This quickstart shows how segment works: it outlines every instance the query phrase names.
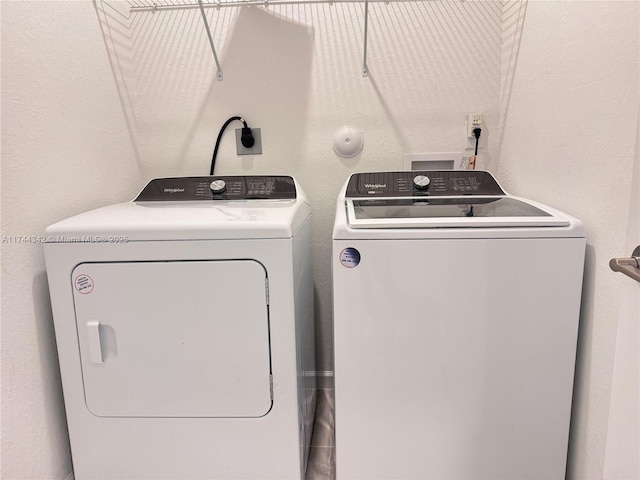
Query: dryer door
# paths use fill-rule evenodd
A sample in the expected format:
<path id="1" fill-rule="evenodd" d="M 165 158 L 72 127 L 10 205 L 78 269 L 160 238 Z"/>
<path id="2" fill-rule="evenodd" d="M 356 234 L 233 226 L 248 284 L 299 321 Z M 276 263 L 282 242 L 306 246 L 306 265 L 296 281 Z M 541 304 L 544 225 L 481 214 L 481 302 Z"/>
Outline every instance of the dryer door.
<path id="1" fill-rule="evenodd" d="M 263 265 L 253 260 L 226 260 L 222 261 L 188 261 L 101 263 L 82 263 L 72 273 L 73 291 L 86 403 L 88 409 L 97 416 L 116 417 L 259 417 L 268 413 L 272 405 L 271 384 L 267 276 Z"/>

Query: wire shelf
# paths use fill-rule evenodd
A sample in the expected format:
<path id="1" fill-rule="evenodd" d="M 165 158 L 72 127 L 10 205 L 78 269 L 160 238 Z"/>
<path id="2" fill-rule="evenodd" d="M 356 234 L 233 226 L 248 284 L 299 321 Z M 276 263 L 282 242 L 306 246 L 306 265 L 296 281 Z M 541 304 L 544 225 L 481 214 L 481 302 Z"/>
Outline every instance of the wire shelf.
<path id="1" fill-rule="evenodd" d="M 232 7 L 256 5 L 264 6 L 273 5 L 317 4 L 363 3 L 369 2 L 378 3 L 397 3 L 414 1 L 416 0 L 202 0 L 202 4 L 204 8 L 211 8 Z M 165 10 L 196 9 L 200 8 L 198 0 L 127 0 L 131 11 L 160 11 Z"/>
<path id="2" fill-rule="evenodd" d="M 368 8 L 369 2 L 380 2 L 389 3 L 390 0 L 127 0 L 131 12 L 150 12 L 187 9 L 200 9 L 205 28 L 217 69 L 217 81 L 223 81 L 223 74 L 211 33 L 209 23 L 205 13 L 205 8 L 217 8 L 226 7 L 284 5 L 305 4 L 328 4 L 351 3 L 364 3 L 364 40 L 363 55 L 362 76 L 367 77 L 369 73 L 367 62 L 368 18 Z M 395 2 L 412 1 L 416 0 L 391 0 Z"/>

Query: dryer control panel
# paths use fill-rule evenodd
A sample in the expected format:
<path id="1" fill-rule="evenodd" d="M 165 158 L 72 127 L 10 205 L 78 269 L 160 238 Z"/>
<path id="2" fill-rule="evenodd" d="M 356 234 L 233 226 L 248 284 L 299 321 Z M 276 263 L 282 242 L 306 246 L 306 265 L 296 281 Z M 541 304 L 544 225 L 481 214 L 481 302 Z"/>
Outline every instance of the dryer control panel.
<path id="1" fill-rule="evenodd" d="M 202 177 L 182 177 L 154 179 L 146 186 L 134 201 L 136 202 L 153 201 L 244 200 L 257 199 L 296 199 L 295 181 L 289 176 L 204 176 Z"/>
<path id="2" fill-rule="evenodd" d="M 409 171 L 362 173 L 353 174 L 349 181 L 346 192 L 346 197 L 404 197 L 427 196 L 464 196 L 468 195 L 499 196 L 506 195 L 491 174 L 485 171 L 459 170 L 444 170 L 442 171 Z"/>

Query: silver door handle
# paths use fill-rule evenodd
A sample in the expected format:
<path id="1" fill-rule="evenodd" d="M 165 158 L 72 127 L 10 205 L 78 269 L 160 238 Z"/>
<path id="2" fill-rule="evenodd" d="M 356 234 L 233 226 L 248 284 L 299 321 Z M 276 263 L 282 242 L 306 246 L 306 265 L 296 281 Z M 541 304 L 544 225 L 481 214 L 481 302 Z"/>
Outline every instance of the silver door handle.
<path id="1" fill-rule="evenodd" d="M 618 272 L 622 273 L 640 282 L 640 245 L 634 249 L 631 258 L 614 258 L 610 260 L 609 265 L 612 270 Z"/>

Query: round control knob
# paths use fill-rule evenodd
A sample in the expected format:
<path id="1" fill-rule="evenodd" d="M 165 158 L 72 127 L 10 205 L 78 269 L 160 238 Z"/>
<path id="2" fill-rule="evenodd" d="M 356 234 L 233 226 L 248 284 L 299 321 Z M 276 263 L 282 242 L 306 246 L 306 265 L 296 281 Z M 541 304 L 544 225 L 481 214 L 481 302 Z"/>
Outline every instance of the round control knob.
<path id="1" fill-rule="evenodd" d="M 215 194 L 220 194 L 226 191 L 226 184 L 224 180 L 218 179 L 213 181 L 210 185 L 210 187 L 211 191 Z"/>
<path id="2" fill-rule="evenodd" d="M 414 177 L 413 182 L 414 186 L 419 190 L 423 190 L 427 189 L 430 183 L 430 178 L 424 175 L 418 175 Z"/>

